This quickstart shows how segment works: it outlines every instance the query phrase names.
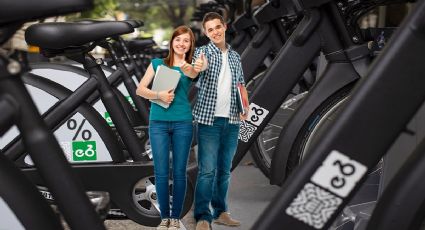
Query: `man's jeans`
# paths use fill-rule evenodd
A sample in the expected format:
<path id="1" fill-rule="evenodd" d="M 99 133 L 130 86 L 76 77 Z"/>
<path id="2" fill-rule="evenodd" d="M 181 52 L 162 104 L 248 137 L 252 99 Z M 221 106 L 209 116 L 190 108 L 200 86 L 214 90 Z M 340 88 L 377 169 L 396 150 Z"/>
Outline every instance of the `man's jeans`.
<path id="1" fill-rule="evenodd" d="M 233 124 L 229 124 L 229 118 L 216 117 L 213 126 L 198 124 L 198 174 L 195 193 L 195 201 L 194 216 L 197 221 L 202 220 L 206 220 L 210 222 L 228 209 L 226 201 L 230 178 L 230 173 L 233 157 L 236 151 L 238 141 L 239 125 Z M 211 214 L 210 204 L 213 210 Z"/>
<path id="2" fill-rule="evenodd" d="M 192 141 L 193 129 L 192 121 L 150 121 L 149 132 L 150 141 L 153 155 L 156 191 L 160 208 L 161 218 L 171 218 L 180 219 L 182 209 L 186 191 L 186 170 L 191 143 Z M 173 179 L 172 202 L 171 215 L 170 212 L 169 181 L 169 175 L 170 149 L 172 153 L 172 173 Z"/>

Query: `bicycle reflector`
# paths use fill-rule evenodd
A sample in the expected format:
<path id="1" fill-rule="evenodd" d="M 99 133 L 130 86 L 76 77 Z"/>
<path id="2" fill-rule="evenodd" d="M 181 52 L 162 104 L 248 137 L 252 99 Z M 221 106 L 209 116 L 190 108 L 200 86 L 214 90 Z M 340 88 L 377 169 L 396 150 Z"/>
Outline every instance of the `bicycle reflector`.
<path id="1" fill-rule="evenodd" d="M 28 45 L 28 48 L 27 49 L 29 53 L 40 53 L 40 48 L 38 46 Z"/>

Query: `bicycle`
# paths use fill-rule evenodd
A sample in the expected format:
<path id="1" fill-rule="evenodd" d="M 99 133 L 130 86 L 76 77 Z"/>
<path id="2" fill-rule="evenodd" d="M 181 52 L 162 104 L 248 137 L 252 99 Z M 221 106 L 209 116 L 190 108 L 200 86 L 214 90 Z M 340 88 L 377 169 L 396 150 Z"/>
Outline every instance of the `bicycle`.
<path id="1" fill-rule="evenodd" d="M 347 97 L 351 88 L 355 83 L 356 76 L 344 90 L 340 82 L 338 87 L 340 92 L 327 97 L 327 99 L 319 98 L 322 96 L 317 94 L 307 97 L 312 91 L 299 94 L 284 102 L 279 110 L 269 122 L 269 124 L 259 136 L 252 151 L 257 164 L 264 174 L 271 178 L 271 182 L 278 185 L 283 183 L 286 175 L 297 166 L 314 139 L 321 127 L 326 124 L 326 120 L 331 120 L 334 114 Z M 359 18 L 373 7 L 376 7 L 376 3 L 372 4 L 367 2 L 348 2 L 341 1 L 336 7 L 342 16 L 338 23 L 347 25 L 345 29 L 347 32 L 341 36 L 345 38 L 345 50 L 348 54 L 357 72 L 362 76 L 370 62 L 377 55 L 368 47 L 366 42 L 373 40 L 373 38 L 362 36 L 363 32 L 358 25 Z M 309 104 L 301 105 L 304 100 L 310 100 Z M 390 33 L 393 29 L 389 28 L 385 31 Z M 387 1 L 384 1 L 379 4 L 385 5 Z M 319 64 L 319 68 L 326 65 Z M 319 90 L 312 88 L 313 92 Z M 335 81 L 340 81 L 340 79 L 335 78 Z M 329 81 L 327 85 L 333 84 Z M 273 154 L 276 152 L 280 152 L 280 154 Z"/>
<path id="2" fill-rule="evenodd" d="M 72 172 L 70 167 L 67 163 L 59 145 L 52 134 L 47 129 L 20 78 L 21 71 L 25 72 L 25 66 L 2 53 L 0 65 L 1 80 L 0 89 L 3 115 L 1 121 L 1 135 L 14 124 L 18 126 L 24 139 L 25 145 L 29 147 L 29 153 L 33 158 L 38 170 L 58 201 L 59 209 L 71 227 L 77 229 L 105 229 L 83 189 L 81 185 Z M 36 229 L 63 229 L 57 217 L 37 190 L 9 160 L 2 154 L 0 155 L 3 186 L 0 193 L 19 220 L 21 224 L 27 228 Z M 30 3 L 18 0 L 11 4 L 2 4 L 0 21 L 1 29 L 8 32 L 3 34 L 0 44 L 4 43 L 19 27 L 23 22 L 38 18 L 42 18 L 54 15 L 75 12 L 92 8 L 92 2 L 79 0 L 62 2 L 58 1 L 45 1 L 41 3 L 36 1 Z M 55 176 L 56 172 L 61 172 L 61 178 Z"/>
<path id="3" fill-rule="evenodd" d="M 327 67 L 309 93 L 316 92 L 314 96 L 308 96 L 315 100 L 308 106 L 309 114 L 317 108 L 329 97 L 336 94 L 345 87 L 357 81 L 360 77 L 358 72 L 362 72 L 368 64 L 370 60 L 368 56 L 370 52 L 365 44 L 357 45 L 351 41 L 350 37 L 344 25 L 340 25 L 338 29 L 332 28 L 332 23 L 328 20 L 322 18 L 331 18 L 339 23 L 342 19 L 338 9 L 333 8 L 333 11 L 306 11 L 302 8 L 295 12 L 303 12 L 304 16 L 296 28 L 278 54 L 271 66 L 267 69 L 259 85 L 255 87 L 250 96 L 250 101 L 252 105 L 251 112 L 248 123 L 243 125 L 238 148 L 234 161 L 233 168 L 237 165 L 243 155 L 248 149 L 268 123 L 290 93 L 312 61 L 318 54 L 320 50 L 324 53 L 328 60 Z M 274 175 L 282 176 L 282 173 L 276 173 L 272 174 L 266 173 L 272 180 Z M 347 38 L 343 44 L 335 37 L 339 37 Z M 289 102 L 299 102 L 298 98 L 296 97 Z M 343 54 L 342 50 L 348 53 L 348 57 Z M 267 96 L 273 94 L 273 99 Z M 293 61 L 287 61 L 290 57 Z M 301 122 L 306 119 L 300 118 Z M 338 73 L 343 73 L 340 77 Z M 296 55 L 302 53 L 305 55 Z"/>
<path id="4" fill-rule="evenodd" d="M 290 226 L 295 229 L 327 229 L 338 214 L 351 198 L 359 191 L 359 187 L 364 183 L 366 176 L 383 156 L 398 136 L 406 130 L 406 125 L 424 101 L 425 97 L 422 86 L 425 70 L 422 65 L 420 57 L 425 50 L 424 33 L 424 19 L 425 1 L 418 1 L 414 10 L 405 20 L 381 54 L 373 63 L 367 75 L 358 83 L 333 123 L 326 130 L 326 134 L 310 149 L 309 156 L 287 180 L 283 186 L 281 191 L 272 201 L 273 205 L 269 205 L 267 215 L 263 214 L 252 229 L 269 229 L 273 226 Z M 423 171 L 423 144 L 421 144 L 406 163 L 383 193 L 373 213 L 367 229 L 421 229 L 423 221 L 423 187 L 420 179 Z M 311 201 L 320 203 L 327 199 L 326 204 L 316 210 L 303 208 Z M 309 1 L 303 1 L 309 6 L 317 6 L 330 3 L 326 1 L 320 3 Z M 303 201 L 302 196 L 308 193 L 310 198 Z M 326 215 L 314 215 L 326 209 Z M 397 100 L 388 100 L 396 96 Z M 408 75 L 408 79 L 400 77 Z"/>
<path id="5" fill-rule="evenodd" d="M 302 127 L 310 132 L 312 128 L 320 129 L 319 122 L 321 118 L 329 118 L 329 111 L 335 111 L 347 98 L 351 89 L 364 73 L 371 60 L 370 51 L 364 41 L 360 40 L 356 43 L 352 40 L 350 28 L 355 25 L 344 23 L 344 16 L 333 2 L 325 7 L 314 9 L 305 9 L 299 5 L 295 12 L 303 12 L 304 16 L 275 59 L 271 66 L 265 73 L 264 79 L 253 91 L 250 98 L 251 106 L 248 122 L 241 125 L 240 141 L 237 152 L 233 161 L 233 169 L 236 167 L 246 152 L 250 150 L 257 165 L 270 179 L 271 184 L 281 185 L 297 166 L 308 154 L 303 152 L 289 152 L 296 147 L 301 143 L 287 142 L 288 138 L 282 138 L 283 135 L 293 138 L 298 137 L 305 137 L 298 134 Z M 319 79 L 307 93 L 305 92 L 287 99 L 295 85 L 309 64 L 315 57 L 320 49 L 329 62 L 318 78 Z M 280 151 L 273 149 L 269 152 L 259 149 L 264 146 L 262 139 L 257 139 L 262 131 L 266 133 L 277 129 L 277 133 L 272 133 L 276 138 L 273 143 Z M 378 186 L 369 188 L 373 197 L 364 196 L 357 199 L 346 209 L 349 210 L 366 201 L 374 205 L 378 192 Z M 379 181 L 380 170 L 376 170 L 374 174 L 369 176 L 371 181 Z M 308 137 L 313 138 L 320 135 L 316 134 Z M 281 125 L 273 129 L 274 124 Z M 348 2 L 355 5 L 359 2 Z M 287 161 L 290 156 L 292 161 Z M 361 210 L 368 208 L 363 206 Z M 341 42 L 338 38 L 343 38 Z M 304 56 L 296 55 L 300 53 Z M 269 95 L 274 95 L 271 99 Z"/>
<path id="6" fill-rule="evenodd" d="M 113 134 L 102 118 L 85 103 L 86 98 L 93 99 L 91 95 L 96 88 L 95 84 L 100 84 L 102 88 L 100 94 L 107 93 L 111 87 L 104 76 L 100 67 L 87 53 L 101 40 L 117 33 L 128 33 L 134 29 L 124 22 L 99 22 L 94 24 L 68 23 L 39 24 L 29 29 L 30 43 L 39 45 L 38 28 L 53 28 L 57 32 L 52 37 L 56 36 L 69 28 L 75 29 L 74 33 L 80 32 L 86 28 L 90 28 L 91 34 L 82 37 L 83 41 L 91 45 L 79 44 L 72 44 L 77 41 L 66 40 L 67 44 L 62 44 L 56 41 L 52 44 L 59 46 L 52 49 L 50 41 L 41 45 L 43 51 L 54 51 L 50 55 L 59 55 L 71 51 L 70 57 L 82 63 L 90 73 L 90 77 L 85 83 L 72 93 L 64 88 L 56 85 L 52 88 L 56 91 L 50 91 L 55 95 L 65 98 L 48 111 L 45 118 L 51 128 L 56 128 L 74 114 L 73 110 L 80 106 L 81 112 L 85 111 L 84 118 L 96 125 L 103 137 L 107 137 L 105 143 L 109 145 L 108 149 L 113 162 L 104 162 L 93 164 L 73 164 L 74 168 L 83 179 L 84 184 L 88 188 L 97 187 L 110 192 L 112 202 L 116 205 L 130 218 L 139 223 L 146 225 L 155 225 L 159 220 L 158 212 L 155 207 L 154 185 L 152 180 L 153 166 L 150 162 L 127 162 L 125 157 Z M 114 119 L 113 111 L 124 111 L 117 100 L 112 98 L 109 102 L 105 103 L 117 129 L 121 125 L 119 120 Z M 42 184 L 37 175 L 32 168 L 22 169 L 36 184 Z M 190 195 L 192 186 L 188 186 L 188 199 L 185 205 L 186 213 L 190 208 L 191 200 Z M 23 158 L 24 154 L 21 150 L 8 156 L 16 160 Z M 46 79 L 34 79 L 39 83 L 52 86 L 52 82 Z M 107 182 L 98 179 L 98 175 L 107 176 L 113 181 Z M 112 74 L 116 77 L 120 75 L 120 69 Z M 75 45 L 74 49 L 67 48 L 69 44 Z M 102 31 L 104 27 L 108 27 L 108 31 Z M 128 191 L 132 191 L 133 194 L 129 196 Z M 98 42 L 91 43 L 92 39 Z M 120 116 L 123 120 L 126 115 Z M 136 157 L 132 156 L 134 160 L 138 160 Z M 132 127 L 126 131 L 132 131 Z M 114 81 L 109 77 L 108 80 Z"/>

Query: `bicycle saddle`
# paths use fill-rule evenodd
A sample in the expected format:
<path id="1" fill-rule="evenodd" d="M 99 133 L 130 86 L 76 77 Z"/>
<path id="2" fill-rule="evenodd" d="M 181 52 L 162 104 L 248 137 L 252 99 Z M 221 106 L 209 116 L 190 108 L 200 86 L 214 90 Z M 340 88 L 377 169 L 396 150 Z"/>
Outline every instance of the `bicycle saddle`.
<path id="1" fill-rule="evenodd" d="M 11 1 L 2 1 L 0 9 L 0 26 L 6 24 L 17 22 L 23 22 L 33 20 L 31 19 L 43 18 L 56 15 L 60 15 L 72 12 L 76 12 L 89 9 L 93 6 L 92 0 L 35 0 L 31 1 L 25 0 L 15 0 Z"/>
<path id="2" fill-rule="evenodd" d="M 102 22 L 100 21 L 95 23 L 83 23 L 73 22 L 75 23 L 59 22 L 35 24 L 27 28 L 25 35 L 25 39 L 28 44 L 37 46 L 43 49 L 48 49 L 59 50 L 69 48 L 73 48 L 85 45 L 94 41 L 98 41 L 110 37 L 130 33 L 134 31 L 133 27 L 128 22 L 106 21 Z"/>
<path id="3" fill-rule="evenodd" d="M 248 18 L 246 11 L 245 13 L 244 13 L 236 18 L 232 25 L 235 30 L 240 31 L 257 25 L 254 19 L 251 17 Z"/>
<path id="4" fill-rule="evenodd" d="M 144 24 L 144 22 L 140 20 L 124 20 L 124 22 L 126 22 L 130 24 L 133 28 L 137 28 L 143 26 Z M 89 19 L 82 19 L 74 22 L 80 23 L 84 23 L 88 24 L 91 23 L 108 22 L 114 22 L 112 21 L 101 20 Z"/>
<path id="5" fill-rule="evenodd" d="M 141 27 L 144 26 L 144 22 L 140 20 L 125 20 L 125 22 L 129 23 L 131 25 L 135 28 Z"/>
<path id="6" fill-rule="evenodd" d="M 140 50 L 142 51 L 148 48 L 150 48 L 156 45 L 155 41 L 151 39 L 144 39 L 142 40 L 129 40 L 127 43 L 129 50 Z"/>

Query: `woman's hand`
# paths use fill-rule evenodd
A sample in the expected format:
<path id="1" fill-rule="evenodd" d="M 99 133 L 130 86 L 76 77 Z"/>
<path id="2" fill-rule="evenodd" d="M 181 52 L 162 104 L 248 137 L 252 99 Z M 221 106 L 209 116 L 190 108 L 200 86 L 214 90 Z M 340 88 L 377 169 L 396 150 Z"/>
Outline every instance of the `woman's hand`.
<path id="1" fill-rule="evenodd" d="M 190 64 L 185 61 L 183 61 L 180 65 L 180 67 L 182 71 L 185 75 L 190 77 L 192 78 L 196 77 L 199 73 L 199 72 L 204 71 L 207 67 L 207 61 L 204 54 L 202 52 L 199 57 L 195 60 L 194 64 Z"/>
<path id="2" fill-rule="evenodd" d="M 159 99 L 164 102 L 168 104 L 171 104 L 174 99 L 175 95 L 174 93 L 174 89 L 169 89 L 171 90 L 159 91 L 158 94 L 158 99 Z"/>
<path id="3" fill-rule="evenodd" d="M 184 60 L 181 64 L 180 68 L 184 74 L 185 75 L 190 77 L 194 75 L 198 75 L 197 74 L 194 70 L 194 67 L 190 64 L 185 61 Z"/>

